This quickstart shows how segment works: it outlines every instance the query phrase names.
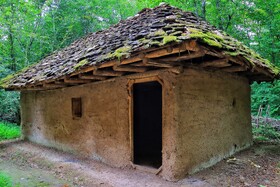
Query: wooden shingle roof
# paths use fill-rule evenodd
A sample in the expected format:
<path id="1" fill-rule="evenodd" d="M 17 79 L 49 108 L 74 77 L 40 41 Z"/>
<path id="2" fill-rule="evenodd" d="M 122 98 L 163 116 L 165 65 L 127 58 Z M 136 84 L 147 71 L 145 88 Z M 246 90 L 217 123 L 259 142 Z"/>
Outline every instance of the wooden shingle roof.
<path id="1" fill-rule="evenodd" d="M 95 81 L 101 81 L 114 77 L 162 69 L 176 69 L 191 66 L 195 66 L 204 69 L 223 71 L 248 77 L 251 81 L 270 81 L 279 76 L 279 69 L 274 66 L 267 60 L 261 58 L 258 54 L 224 32 L 219 30 L 200 18 L 189 12 L 185 12 L 180 9 L 162 3 L 161 5 L 152 9 L 144 9 L 135 16 L 122 21 L 106 30 L 96 32 L 88 35 L 74 42 L 67 47 L 50 55 L 43 59 L 38 63 L 0 81 L 0 87 L 11 90 L 39 89 L 50 89 L 87 83 Z"/>

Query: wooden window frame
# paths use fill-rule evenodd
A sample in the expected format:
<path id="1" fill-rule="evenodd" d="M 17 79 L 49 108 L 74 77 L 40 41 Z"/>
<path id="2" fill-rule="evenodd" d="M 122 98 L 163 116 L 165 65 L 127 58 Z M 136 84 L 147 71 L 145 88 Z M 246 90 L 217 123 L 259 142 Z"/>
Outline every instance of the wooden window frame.
<path id="1" fill-rule="evenodd" d="M 82 105 L 82 98 L 80 97 L 76 97 L 71 99 L 72 115 L 73 119 L 79 119 L 81 118 L 83 114 Z"/>

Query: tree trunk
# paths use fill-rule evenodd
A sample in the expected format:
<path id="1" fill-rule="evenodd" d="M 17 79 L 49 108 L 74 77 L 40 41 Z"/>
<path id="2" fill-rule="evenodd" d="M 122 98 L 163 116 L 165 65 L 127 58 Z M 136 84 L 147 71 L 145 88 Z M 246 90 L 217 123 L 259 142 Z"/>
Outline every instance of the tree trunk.
<path id="1" fill-rule="evenodd" d="M 9 25 L 9 29 L 8 27 L 9 30 L 8 39 L 10 43 L 10 55 L 11 63 L 10 68 L 12 71 L 16 71 L 16 60 L 15 55 L 14 42 L 13 33 L 12 26 Z"/>
<path id="2" fill-rule="evenodd" d="M 201 6 L 202 10 L 202 15 L 201 15 L 204 20 L 206 19 L 206 0 L 202 0 L 202 8 Z"/>

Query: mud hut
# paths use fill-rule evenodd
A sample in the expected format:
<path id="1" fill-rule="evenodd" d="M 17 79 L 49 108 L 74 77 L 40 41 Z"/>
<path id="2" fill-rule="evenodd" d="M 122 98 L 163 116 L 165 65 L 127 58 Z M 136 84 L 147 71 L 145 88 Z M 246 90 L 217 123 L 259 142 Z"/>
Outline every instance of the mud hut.
<path id="1" fill-rule="evenodd" d="M 131 167 L 148 170 L 159 174 L 169 180 L 177 179 L 211 165 L 230 155 L 251 145 L 252 139 L 250 108 L 250 84 L 254 81 L 271 81 L 280 74 L 278 69 L 240 42 L 197 17 L 192 12 L 186 12 L 166 4 L 150 9 L 144 9 L 135 16 L 122 21 L 106 30 L 90 34 L 76 41 L 69 46 L 50 55 L 34 65 L 1 81 L 1 87 L 10 90 L 21 91 L 21 102 L 22 130 L 25 138 L 39 144 L 82 155 L 116 167 Z"/>

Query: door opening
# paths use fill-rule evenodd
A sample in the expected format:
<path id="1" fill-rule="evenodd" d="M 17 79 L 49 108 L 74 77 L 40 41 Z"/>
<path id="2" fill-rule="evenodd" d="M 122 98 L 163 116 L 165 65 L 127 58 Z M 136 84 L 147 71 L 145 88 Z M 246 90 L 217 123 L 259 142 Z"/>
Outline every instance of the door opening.
<path id="1" fill-rule="evenodd" d="M 159 82 L 153 81 L 154 82 L 137 83 L 133 85 L 133 138 L 134 164 L 149 166 L 156 168 L 159 168 L 162 164 L 162 87 Z"/>

